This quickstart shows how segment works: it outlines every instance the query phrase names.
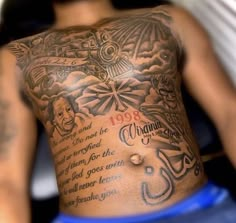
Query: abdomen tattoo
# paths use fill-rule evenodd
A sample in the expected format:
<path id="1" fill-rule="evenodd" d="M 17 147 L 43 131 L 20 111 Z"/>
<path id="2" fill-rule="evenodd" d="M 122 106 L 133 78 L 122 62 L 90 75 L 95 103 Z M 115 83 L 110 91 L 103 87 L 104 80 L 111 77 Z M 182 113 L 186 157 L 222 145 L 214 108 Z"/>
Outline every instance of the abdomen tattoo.
<path id="1" fill-rule="evenodd" d="M 167 12 L 160 10 L 150 12 L 103 20 L 98 25 L 91 28 L 72 27 L 63 30 L 49 31 L 32 37 L 17 41 L 9 45 L 9 49 L 16 55 L 19 67 L 23 70 L 24 87 L 25 92 L 34 109 L 46 127 L 52 145 L 57 146 L 69 139 L 70 143 L 59 151 L 58 156 L 69 150 L 74 151 L 69 159 L 75 158 L 74 165 L 81 166 L 90 163 L 89 158 L 77 160 L 76 155 L 81 148 L 75 152 L 75 147 L 88 140 L 88 145 L 100 151 L 100 155 L 108 150 L 101 147 L 102 137 L 97 141 L 98 131 L 86 138 L 79 137 L 86 131 L 86 125 L 90 130 L 98 117 L 110 123 L 109 131 L 117 131 L 117 143 L 128 149 L 141 144 L 144 149 L 148 148 L 153 156 L 153 162 L 158 164 L 144 166 L 143 171 L 146 181 L 140 182 L 140 195 L 146 205 L 157 205 L 169 199 L 175 191 L 175 182 L 180 181 L 191 171 L 195 177 L 200 175 L 201 166 L 196 149 L 196 144 L 192 136 L 183 105 L 180 90 L 180 83 L 181 79 L 179 65 L 181 58 L 181 49 L 178 37 L 171 29 L 172 19 Z M 160 179 L 162 190 L 152 191 L 151 178 Z M 124 168 L 125 164 L 121 159 L 119 167 Z M 74 181 L 75 175 L 67 180 Z M 61 171 L 61 176 L 65 175 L 65 171 Z M 103 156 L 96 155 L 98 160 Z M 101 172 L 105 169 L 101 167 Z"/>

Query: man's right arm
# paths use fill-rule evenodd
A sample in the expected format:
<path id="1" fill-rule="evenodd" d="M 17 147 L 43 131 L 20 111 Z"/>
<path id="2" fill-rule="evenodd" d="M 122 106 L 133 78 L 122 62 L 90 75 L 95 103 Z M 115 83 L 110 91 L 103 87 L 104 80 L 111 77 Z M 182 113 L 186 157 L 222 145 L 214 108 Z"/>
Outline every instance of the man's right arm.
<path id="1" fill-rule="evenodd" d="M 175 27 L 180 38 L 185 54 L 185 62 L 183 68 L 183 80 L 192 97 L 194 98 L 205 111 L 208 116 L 213 122 L 218 132 L 226 154 L 233 165 L 236 169 L 236 140 L 235 136 L 236 128 L 236 90 L 235 86 L 230 79 L 224 68 L 221 64 L 215 52 L 210 39 L 206 31 L 192 15 L 185 10 L 175 6 L 172 11 L 175 18 Z"/>
<path id="2" fill-rule="evenodd" d="M 7 49 L 1 49 L 0 54 L 0 223 L 20 223 L 18 222 L 30 223 L 29 188 L 29 182 L 31 165 L 36 141 L 36 123 L 34 115 L 27 105 L 22 100 L 20 92 L 20 77 L 21 73 L 19 69 L 16 65 L 16 59 Z"/>

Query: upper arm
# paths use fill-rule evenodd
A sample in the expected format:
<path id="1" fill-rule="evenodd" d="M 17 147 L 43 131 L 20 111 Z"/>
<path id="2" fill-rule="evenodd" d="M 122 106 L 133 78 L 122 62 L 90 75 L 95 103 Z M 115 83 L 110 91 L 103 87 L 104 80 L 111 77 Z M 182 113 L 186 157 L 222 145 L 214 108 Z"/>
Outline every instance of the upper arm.
<path id="1" fill-rule="evenodd" d="M 218 127 L 220 127 L 224 121 L 228 113 L 230 113 L 232 109 L 235 111 L 235 104 L 236 100 L 235 87 L 224 70 L 214 51 L 211 41 L 205 30 L 189 13 L 182 9 L 178 9 L 175 16 L 176 28 L 179 34 L 185 54 L 185 61 L 183 69 L 183 80 L 190 93 L 203 108 Z"/>
<path id="2" fill-rule="evenodd" d="M 23 101 L 21 97 L 20 90 L 19 76 L 21 72 L 16 65 L 15 57 L 6 49 L 2 49 L 0 52 L 0 117 L 1 115 L 0 124 L 0 183 L 14 183 L 18 188 L 23 190 L 27 189 L 28 180 L 30 175 L 30 167 L 32 160 L 36 139 L 36 123 L 34 115 L 30 109 Z"/>

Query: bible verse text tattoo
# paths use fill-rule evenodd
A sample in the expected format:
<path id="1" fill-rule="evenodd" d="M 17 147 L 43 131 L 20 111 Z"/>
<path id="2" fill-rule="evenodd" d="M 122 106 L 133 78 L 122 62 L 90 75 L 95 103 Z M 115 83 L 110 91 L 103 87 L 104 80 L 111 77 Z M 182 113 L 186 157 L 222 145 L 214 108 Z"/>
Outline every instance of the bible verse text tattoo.
<path id="1" fill-rule="evenodd" d="M 62 30 L 51 30 L 35 36 L 14 42 L 8 48 L 17 56 L 18 65 L 24 73 L 25 92 L 34 110 L 47 128 L 52 147 L 59 148 L 53 155 L 56 161 L 57 177 L 60 190 L 64 196 L 74 195 L 74 199 L 69 199 L 63 204 L 67 207 L 78 207 L 79 204 L 94 201 L 102 201 L 122 193 L 112 183 L 116 181 L 120 181 L 124 178 L 122 170 L 128 165 L 124 159 L 119 159 L 116 147 L 103 143 L 113 129 L 117 131 L 117 143 L 130 151 L 138 145 L 150 150 L 155 164 L 143 166 L 143 173 L 146 180 L 140 182 L 140 197 L 146 205 L 158 205 L 169 199 L 175 192 L 175 184 L 191 172 L 197 177 L 201 172 L 201 166 L 198 155 L 194 149 L 196 145 L 191 133 L 182 100 L 180 88 L 181 77 L 179 67 L 181 56 L 181 50 L 178 37 L 171 29 L 172 19 L 167 12 L 159 10 L 149 12 L 103 20 L 94 27 L 73 27 Z M 96 127 L 94 120 L 99 118 L 106 121 L 111 125 L 104 127 Z M 102 184 L 113 185 L 101 193 L 97 193 L 95 188 Z M 152 179 L 158 180 L 162 186 L 157 190 L 153 190 Z M 85 196 L 80 196 L 78 192 L 84 191 L 89 189 L 90 193 Z"/>

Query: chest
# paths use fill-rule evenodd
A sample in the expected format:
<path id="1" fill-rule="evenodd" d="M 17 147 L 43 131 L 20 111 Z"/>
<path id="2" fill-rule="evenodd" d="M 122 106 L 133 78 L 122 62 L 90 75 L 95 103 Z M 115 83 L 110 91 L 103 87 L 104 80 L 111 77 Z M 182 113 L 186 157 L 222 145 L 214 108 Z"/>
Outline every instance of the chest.
<path id="1" fill-rule="evenodd" d="M 152 87 L 161 86 L 169 91 L 173 91 L 179 83 L 178 66 L 180 58 L 178 42 L 171 30 L 170 26 L 167 22 L 160 19 L 156 17 L 147 16 L 117 19 L 107 21 L 95 27 L 73 27 L 63 30 L 56 30 L 50 31 L 27 40 L 21 44 L 27 46 L 28 52 L 22 64 L 23 72 L 23 81 L 26 94 L 36 107 L 47 107 L 48 101 L 60 95 L 64 95 L 73 94 L 77 99 L 86 91 L 87 97 L 94 98 L 101 94 L 106 96 L 110 95 L 114 98 L 118 99 L 124 93 L 131 92 L 135 95 L 142 97 L 148 93 Z M 101 98 L 100 103 L 103 102 Z"/>

